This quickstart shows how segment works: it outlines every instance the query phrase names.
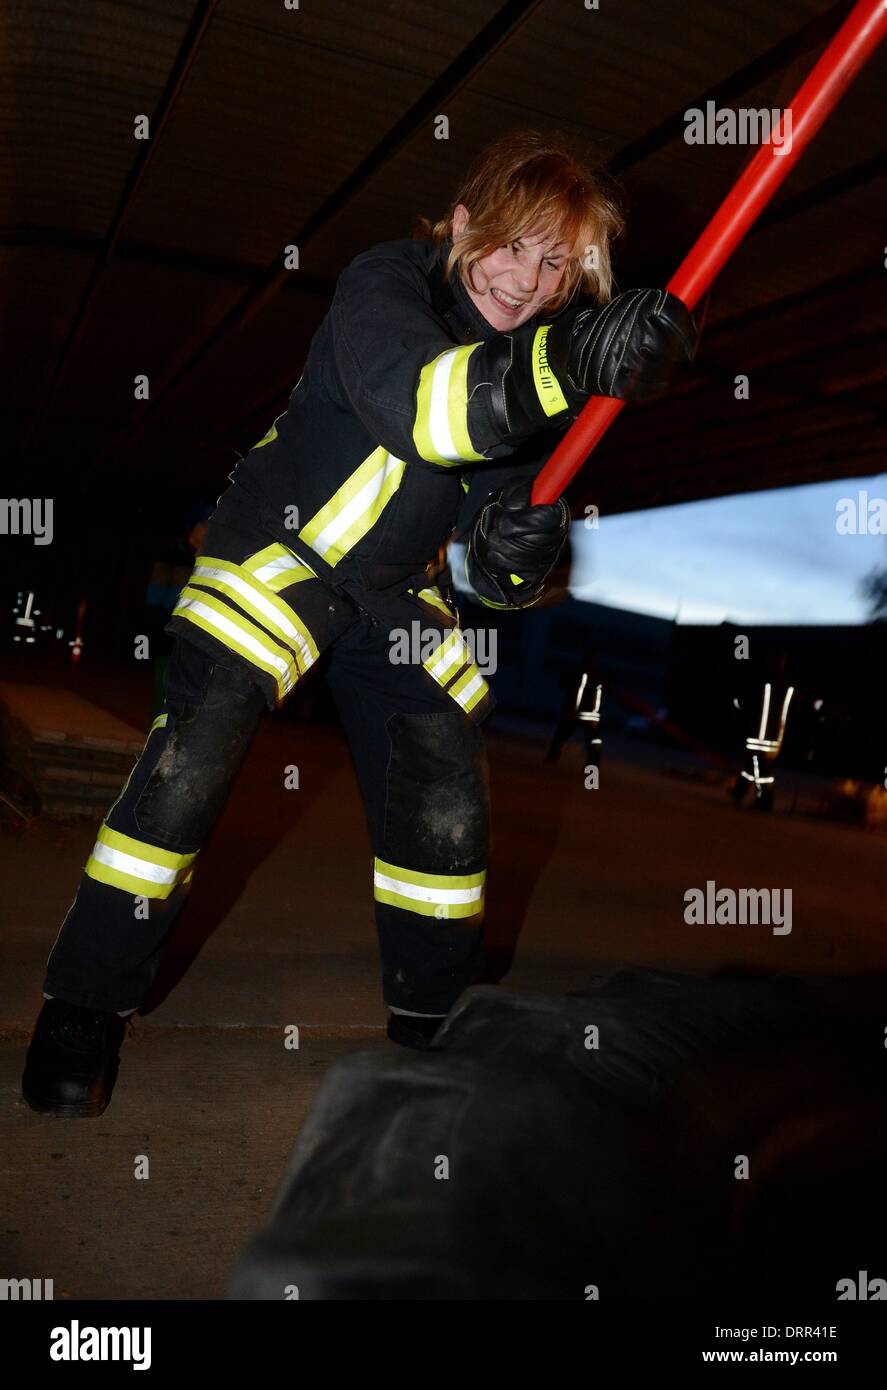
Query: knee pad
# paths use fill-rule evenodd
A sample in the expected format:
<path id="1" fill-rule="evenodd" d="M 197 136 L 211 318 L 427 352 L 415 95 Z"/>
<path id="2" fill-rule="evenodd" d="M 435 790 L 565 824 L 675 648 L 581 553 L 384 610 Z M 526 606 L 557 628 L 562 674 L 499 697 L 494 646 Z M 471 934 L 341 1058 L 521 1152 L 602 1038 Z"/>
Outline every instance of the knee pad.
<path id="1" fill-rule="evenodd" d="M 489 795 L 483 734 L 478 726 L 460 710 L 395 715 L 387 721 L 391 748 L 387 775 L 384 855 L 391 863 L 442 873 L 474 872 L 486 866 L 489 838 Z"/>
<path id="2" fill-rule="evenodd" d="M 196 647 L 180 639 L 171 659 L 166 688 L 167 725 L 153 734 L 158 744 L 151 770 L 131 811 L 138 830 L 164 847 L 187 853 L 200 848 L 223 806 L 231 783 L 252 740 L 261 710 L 267 705 L 263 691 L 243 674 L 215 663 Z"/>

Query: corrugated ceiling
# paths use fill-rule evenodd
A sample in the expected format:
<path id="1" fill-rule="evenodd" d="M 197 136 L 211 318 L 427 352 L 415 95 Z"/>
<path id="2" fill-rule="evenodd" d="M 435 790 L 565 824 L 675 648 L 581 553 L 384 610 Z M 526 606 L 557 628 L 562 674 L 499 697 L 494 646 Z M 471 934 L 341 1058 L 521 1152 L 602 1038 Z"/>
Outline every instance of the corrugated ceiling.
<path id="1" fill-rule="evenodd" d="M 350 3 L 346 0 L 305 0 L 292 11 L 279 0 L 152 0 L 152 4 L 79 2 L 7 4 L 0 16 L 2 209 L 2 433 L 13 463 L 71 495 L 146 499 L 155 506 L 168 487 L 219 495 L 237 453 L 246 451 L 285 403 L 339 271 L 364 247 L 410 233 L 416 214 L 442 212 L 468 160 L 491 137 L 519 125 L 558 128 L 587 142 L 619 174 L 628 198 L 629 228 L 616 257 L 622 286 L 665 279 L 741 168 L 748 151 L 727 146 L 689 147 L 680 137 L 682 112 L 716 90 L 742 106 L 776 106 L 787 100 L 848 7 L 815 0 L 603 0 L 596 11 L 575 0 Z M 868 66 L 714 287 L 699 362 L 667 401 L 626 410 L 599 450 L 577 496 L 610 511 L 885 469 L 887 465 L 884 264 L 887 163 L 883 144 L 886 52 Z M 276 276 L 284 245 L 300 246 L 300 271 Z M 133 401 L 132 378 L 146 371 L 152 381 L 149 404 Z M 751 375 L 751 400 L 735 402 L 732 379 L 739 371 Z M 153 121 L 149 146 L 133 138 L 133 118 L 144 113 Z M 449 141 L 432 136 L 435 113 L 449 116 Z"/>

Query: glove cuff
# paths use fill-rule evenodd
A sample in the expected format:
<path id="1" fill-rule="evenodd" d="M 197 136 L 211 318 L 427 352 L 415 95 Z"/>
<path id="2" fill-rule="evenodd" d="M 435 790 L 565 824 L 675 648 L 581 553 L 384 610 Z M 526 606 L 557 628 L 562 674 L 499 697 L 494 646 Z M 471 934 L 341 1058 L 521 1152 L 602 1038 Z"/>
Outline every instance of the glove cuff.
<path id="1" fill-rule="evenodd" d="M 565 373 L 549 355 L 549 336 L 553 325 L 529 323 L 511 333 L 499 334 L 484 347 L 488 377 L 492 384 L 491 405 L 495 428 L 504 442 L 517 443 L 567 419 L 577 403 Z"/>
<path id="2" fill-rule="evenodd" d="M 542 598 L 545 588 L 545 579 L 533 584 L 522 580 L 517 574 L 511 574 L 500 579 L 491 574 L 481 566 L 474 551 L 473 545 L 469 543 L 466 554 L 464 569 L 466 581 L 482 605 L 497 610 L 519 610 L 532 606 Z"/>

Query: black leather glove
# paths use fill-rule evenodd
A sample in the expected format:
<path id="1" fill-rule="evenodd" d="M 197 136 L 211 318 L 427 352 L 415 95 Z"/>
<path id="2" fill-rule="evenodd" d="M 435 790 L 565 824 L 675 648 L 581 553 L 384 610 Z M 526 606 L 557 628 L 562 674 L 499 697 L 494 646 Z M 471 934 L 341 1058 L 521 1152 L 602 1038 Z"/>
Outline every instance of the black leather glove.
<path id="1" fill-rule="evenodd" d="M 493 384 L 492 405 L 495 421 L 505 440 L 521 440 L 578 411 L 592 394 L 628 399 L 649 399 L 666 385 L 676 365 L 694 359 L 700 333 L 692 316 L 680 300 L 665 290 L 641 289 L 618 294 L 607 306 L 568 310 L 549 325 L 528 325 L 497 337 L 483 346 Z"/>
<path id="2" fill-rule="evenodd" d="M 530 606 L 542 596 L 547 578 L 557 561 L 569 531 L 570 513 L 564 497 L 551 505 L 531 506 L 532 480 L 518 478 L 506 483 L 483 507 L 474 522 L 469 539 L 465 566 L 466 578 L 481 602 L 491 607 L 511 609 Z"/>
<path id="3" fill-rule="evenodd" d="M 572 392 L 584 400 L 591 394 L 636 400 L 649 398 L 667 385 L 677 363 L 692 361 L 698 345 L 698 329 L 690 313 L 679 299 L 665 290 L 632 290 L 616 296 L 604 309 L 579 310 L 571 323 L 554 322 L 548 337 L 549 359 L 559 376 L 565 376 Z"/>

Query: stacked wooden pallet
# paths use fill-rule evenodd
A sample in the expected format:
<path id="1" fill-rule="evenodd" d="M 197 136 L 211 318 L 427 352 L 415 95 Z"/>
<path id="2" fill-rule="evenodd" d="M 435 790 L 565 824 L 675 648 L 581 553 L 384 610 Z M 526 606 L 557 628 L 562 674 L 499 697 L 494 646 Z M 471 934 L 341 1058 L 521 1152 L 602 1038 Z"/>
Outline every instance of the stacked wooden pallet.
<path id="1" fill-rule="evenodd" d="M 43 814 L 101 817 L 121 790 L 144 745 L 146 735 L 69 690 L 37 685 L 0 682 L 0 760 L 18 782 L 24 782 L 33 792 Z"/>

